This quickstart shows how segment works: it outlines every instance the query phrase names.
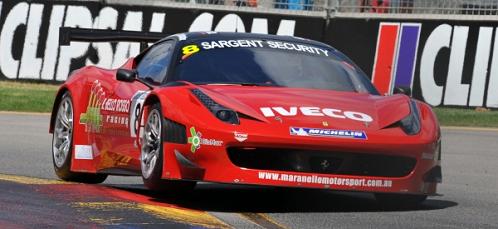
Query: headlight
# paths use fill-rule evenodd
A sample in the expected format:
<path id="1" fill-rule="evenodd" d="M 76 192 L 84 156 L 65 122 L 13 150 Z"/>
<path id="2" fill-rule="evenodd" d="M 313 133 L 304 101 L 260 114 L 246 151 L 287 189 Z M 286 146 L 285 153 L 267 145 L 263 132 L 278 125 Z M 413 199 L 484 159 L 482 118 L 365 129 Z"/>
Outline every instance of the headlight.
<path id="1" fill-rule="evenodd" d="M 225 107 L 217 103 L 199 89 L 192 89 L 191 91 L 212 114 L 220 120 L 231 124 L 239 124 L 239 119 L 237 113 L 231 109 Z"/>
<path id="2" fill-rule="evenodd" d="M 420 119 L 418 106 L 414 100 L 410 100 L 410 114 L 399 122 L 402 129 L 406 134 L 411 135 L 415 135 L 419 133 L 421 128 L 420 123 Z"/>
<path id="3" fill-rule="evenodd" d="M 236 116 L 235 112 L 231 110 L 218 110 L 216 113 L 216 117 L 223 121 L 229 121 L 235 116 Z"/>

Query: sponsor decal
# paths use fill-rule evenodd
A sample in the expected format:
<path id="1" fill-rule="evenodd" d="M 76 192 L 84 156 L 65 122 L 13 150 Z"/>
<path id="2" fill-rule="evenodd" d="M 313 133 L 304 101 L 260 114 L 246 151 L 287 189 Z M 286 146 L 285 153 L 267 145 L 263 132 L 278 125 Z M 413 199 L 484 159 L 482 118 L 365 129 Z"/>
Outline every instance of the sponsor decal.
<path id="1" fill-rule="evenodd" d="M 105 115 L 105 120 L 106 124 L 110 124 L 109 128 L 110 127 L 128 127 L 129 119 L 130 118 L 126 115 L 127 116 L 119 115 Z"/>
<path id="2" fill-rule="evenodd" d="M 75 145 L 75 159 L 90 160 L 94 159 L 93 158 L 93 150 L 91 145 Z"/>
<path id="3" fill-rule="evenodd" d="M 263 48 L 263 41 L 261 40 L 245 40 L 239 39 L 241 40 L 221 40 L 205 42 L 201 42 L 201 46 L 206 50 L 218 48 L 236 48 L 240 47 L 251 48 Z"/>
<path id="4" fill-rule="evenodd" d="M 305 52 L 318 55 L 323 55 L 328 57 L 328 50 L 306 45 L 297 44 L 285 42 L 275 41 L 267 41 L 268 47 L 271 48 L 281 49 L 298 51 L 299 52 Z"/>
<path id="5" fill-rule="evenodd" d="M 201 133 L 196 131 L 195 128 L 196 127 L 192 127 L 191 126 L 190 131 L 191 136 L 189 137 L 188 138 L 188 143 L 191 144 L 191 152 L 193 153 L 200 148 L 201 141 L 200 138 Z"/>
<path id="6" fill-rule="evenodd" d="M 384 188 L 392 188 L 393 180 L 375 179 L 357 179 L 349 178 L 333 177 L 329 177 L 313 175 L 302 175 L 290 174 L 278 173 L 262 172 L 258 172 L 258 179 L 263 180 L 280 181 L 294 183 L 318 184 L 327 185 L 339 186 L 346 187 L 361 187 Z"/>
<path id="7" fill-rule="evenodd" d="M 106 95 L 101 84 L 98 80 L 95 80 L 91 86 L 88 105 L 85 113 L 82 113 L 80 117 L 80 124 L 85 124 L 85 131 L 88 133 L 100 133 L 123 136 L 123 128 L 129 128 L 129 117 L 128 113 L 130 109 L 130 101 L 125 99 L 118 99 L 106 98 Z M 122 114 L 107 114 L 109 113 L 124 113 Z M 105 123 L 106 130 L 102 129 Z"/>
<path id="8" fill-rule="evenodd" d="M 377 45 L 377 51 L 375 59 L 372 81 L 381 94 L 391 94 L 394 87 L 397 86 L 402 86 L 412 88 L 415 70 L 416 58 L 420 35 L 421 28 L 421 24 L 417 23 L 380 23 Z"/>
<path id="9" fill-rule="evenodd" d="M 126 99 L 115 99 L 105 98 L 102 104 L 101 110 L 109 111 L 114 112 L 128 113 L 130 109 L 130 101 Z"/>
<path id="10" fill-rule="evenodd" d="M 182 48 L 182 53 L 183 55 L 181 59 L 184 60 L 186 59 L 192 55 L 200 51 L 199 47 L 196 45 L 187 45 Z"/>
<path id="11" fill-rule="evenodd" d="M 201 45 L 204 50 L 214 49 L 229 48 L 237 48 L 241 47 L 248 48 L 267 48 L 276 49 L 289 50 L 299 52 L 304 52 L 317 55 L 329 56 L 328 50 L 308 45 L 287 42 L 277 41 L 250 40 L 245 40 L 242 39 L 238 40 L 222 40 L 210 41 L 202 42 Z M 190 47 L 192 45 L 184 47 L 185 48 Z M 196 47 L 198 52 L 197 45 Z"/>
<path id="12" fill-rule="evenodd" d="M 221 146 L 223 145 L 223 141 L 212 139 L 202 138 L 202 133 L 198 131 L 195 130 L 195 127 L 191 127 L 190 130 L 190 137 L 188 137 L 188 143 L 192 145 L 190 149 L 192 153 L 195 153 L 199 148 L 200 150 L 201 145 L 216 146 Z"/>
<path id="13" fill-rule="evenodd" d="M 344 138 L 359 139 L 366 140 L 367 136 L 365 132 L 364 131 L 348 130 L 323 129 L 316 128 L 294 127 L 290 127 L 290 135 L 297 136 L 321 137 L 327 137 Z"/>
<path id="14" fill-rule="evenodd" d="M 132 159 L 132 157 L 124 155 L 116 154 L 106 154 L 111 158 L 111 162 L 113 163 L 113 166 L 125 166 L 129 165 L 129 164 Z"/>
<path id="15" fill-rule="evenodd" d="M 408 87 L 417 90 L 414 86 L 415 76 L 419 75 L 420 91 L 423 100 L 433 106 L 447 105 L 445 106 L 498 107 L 498 82 L 498 30 L 492 26 L 482 26 L 478 27 L 462 25 L 439 24 L 431 31 L 422 31 L 422 23 L 409 23 L 381 22 L 379 26 L 375 58 L 372 75 L 372 81 L 381 94 L 392 94 L 394 87 Z M 429 28 L 432 23 L 423 23 L 428 24 Z"/>
<path id="16" fill-rule="evenodd" d="M 88 105 L 86 111 L 80 115 L 80 124 L 85 124 L 85 131 L 89 133 L 100 133 L 102 125 L 103 118 L 100 108 L 105 96 L 105 92 L 103 90 L 99 81 L 95 80 L 92 85 L 90 92 Z"/>
<path id="17" fill-rule="evenodd" d="M 369 122 L 374 121 L 372 117 L 364 113 L 352 111 L 343 111 L 339 109 L 328 108 L 312 107 L 291 107 L 287 108 L 281 107 L 261 107 L 260 109 L 265 117 L 275 117 L 276 113 L 282 116 L 297 116 L 299 111 L 302 115 L 307 116 L 326 116 L 339 119 L 348 119 L 365 122 Z"/>
<path id="18" fill-rule="evenodd" d="M 124 166 L 128 166 L 133 158 L 129 156 L 124 155 L 115 153 L 108 151 L 103 151 L 101 155 L 100 156 L 100 161 L 99 166 L 104 167 L 111 167 Z"/>
<path id="19" fill-rule="evenodd" d="M 242 142 L 244 142 L 246 139 L 247 141 L 248 135 L 247 133 L 235 132 L 234 133 L 234 137 L 237 141 Z"/>
<path id="20" fill-rule="evenodd" d="M 223 141 L 212 139 L 201 138 L 201 145 L 217 146 L 221 146 L 223 145 Z"/>

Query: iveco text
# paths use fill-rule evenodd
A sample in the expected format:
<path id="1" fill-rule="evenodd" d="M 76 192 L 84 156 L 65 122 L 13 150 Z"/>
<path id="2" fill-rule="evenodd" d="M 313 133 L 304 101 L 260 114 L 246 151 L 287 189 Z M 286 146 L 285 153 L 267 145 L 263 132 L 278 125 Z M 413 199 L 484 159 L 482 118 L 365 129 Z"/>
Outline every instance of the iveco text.
<path id="1" fill-rule="evenodd" d="M 287 109 L 283 107 L 261 107 L 260 109 L 265 117 L 275 117 L 275 112 L 283 116 L 297 116 L 298 109 L 303 115 L 308 116 L 328 116 L 328 117 L 344 119 L 346 118 L 359 121 L 368 122 L 374 121 L 372 117 L 366 114 L 360 112 L 350 111 L 344 111 L 337 109 L 328 108 L 310 107 L 294 107 L 290 107 Z"/>

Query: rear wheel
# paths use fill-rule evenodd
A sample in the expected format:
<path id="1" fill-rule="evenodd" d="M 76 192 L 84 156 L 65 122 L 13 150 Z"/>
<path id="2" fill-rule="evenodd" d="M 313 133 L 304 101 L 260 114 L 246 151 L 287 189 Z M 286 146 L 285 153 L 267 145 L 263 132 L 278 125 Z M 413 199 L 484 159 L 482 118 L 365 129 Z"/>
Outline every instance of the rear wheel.
<path id="1" fill-rule="evenodd" d="M 375 196 L 376 200 L 381 204 L 387 207 L 397 207 L 401 208 L 408 207 L 415 207 L 419 205 L 427 199 L 427 195 L 422 195 L 400 194 L 394 194 L 380 193 L 376 193 Z"/>
<path id="2" fill-rule="evenodd" d="M 62 96 L 55 119 L 53 136 L 52 141 L 52 154 L 54 169 L 57 176 L 61 179 L 67 181 L 71 181 L 87 183 L 102 183 L 107 177 L 107 175 L 100 174 L 80 173 L 70 171 L 72 155 L 74 122 L 73 123 L 74 112 L 72 100 L 69 92 L 67 92 Z"/>
<path id="3" fill-rule="evenodd" d="M 163 152 L 163 133 L 164 127 L 163 127 L 161 107 L 159 104 L 155 104 L 150 107 L 143 131 L 140 135 L 141 141 L 141 158 L 140 156 L 142 176 L 144 184 L 148 189 L 155 191 L 187 191 L 193 189 L 195 185 L 195 182 L 189 181 L 166 180 L 161 178 L 162 174 L 162 169 L 164 161 Z"/>

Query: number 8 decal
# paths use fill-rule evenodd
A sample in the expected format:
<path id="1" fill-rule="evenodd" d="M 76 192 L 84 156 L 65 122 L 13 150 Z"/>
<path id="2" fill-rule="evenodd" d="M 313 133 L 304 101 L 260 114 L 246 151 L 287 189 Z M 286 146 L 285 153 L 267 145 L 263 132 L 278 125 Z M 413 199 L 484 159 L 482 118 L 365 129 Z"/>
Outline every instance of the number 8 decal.
<path id="1" fill-rule="evenodd" d="M 182 48 L 182 55 L 183 53 L 182 60 L 183 60 L 187 58 L 193 54 L 194 54 L 200 51 L 199 47 L 196 45 L 189 45 Z"/>
<path id="2" fill-rule="evenodd" d="M 147 96 L 150 93 L 147 91 L 138 91 L 133 95 L 131 100 L 132 100 L 130 112 L 130 120 L 129 124 L 130 134 L 131 137 L 137 137 L 138 129 L 140 126 L 140 116 L 142 111 L 143 105 Z"/>

